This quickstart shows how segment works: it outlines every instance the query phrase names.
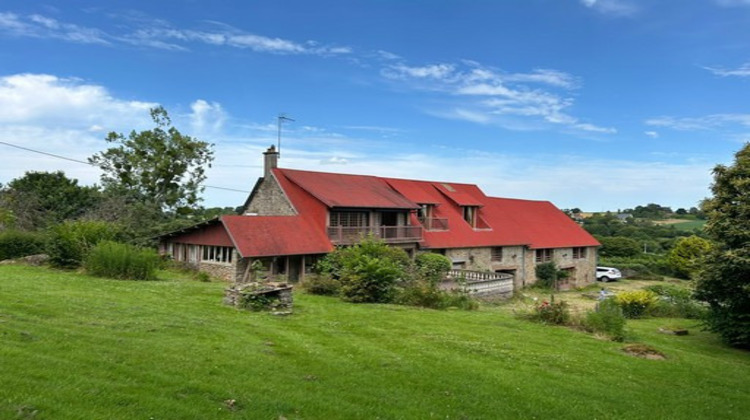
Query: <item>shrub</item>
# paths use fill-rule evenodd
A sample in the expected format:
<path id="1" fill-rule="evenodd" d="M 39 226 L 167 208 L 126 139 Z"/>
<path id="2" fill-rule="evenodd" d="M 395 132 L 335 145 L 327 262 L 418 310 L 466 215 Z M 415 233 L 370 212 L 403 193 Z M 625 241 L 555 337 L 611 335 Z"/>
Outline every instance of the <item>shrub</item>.
<path id="1" fill-rule="evenodd" d="M 467 310 L 473 310 L 478 308 L 478 303 L 465 291 L 458 289 L 448 291 L 439 289 L 436 285 L 424 280 L 416 281 L 400 290 L 396 302 L 400 304 L 435 309 L 457 308 Z"/>
<path id="2" fill-rule="evenodd" d="M 345 264 L 341 272 L 341 295 L 345 300 L 356 303 L 387 303 L 392 302 L 395 296 L 395 286 L 397 281 L 403 277 L 404 272 L 395 261 L 385 258 L 373 257 L 369 255 L 358 255 L 356 259 Z"/>
<path id="3" fill-rule="evenodd" d="M 625 334 L 625 325 L 626 321 L 622 309 L 614 299 L 610 298 L 602 301 L 598 304 L 595 311 L 588 311 L 582 325 L 587 331 L 592 332 L 606 334 L 612 341 L 623 341 Z"/>
<path id="4" fill-rule="evenodd" d="M 631 319 L 639 318 L 646 314 L 657 302 L 658 299 L 656 293 L 646 290 L 634 290 L 630 291 L 625 291 L 618 293 L 615 297 L 615 301 L 621 308 L 625 317 Z"/>
<path id="5" fill-rule="evenodd" d="M 433 284 L 437 285 L 443 280 L 444 280 L 452 265 L 451 260 L 442 255 L 434 253 L 422 253 L 416 256 L 415 263 L 419 275 L 424 279 Z"/>
<path id="6" fill-rule="evenodd" d="M 0 260 L 11 259 L 43 253 L 46 245 L 46 239 L 42 234 L 29 232 L 11 230 L 0 233 Z"/>
<path id="7" fill-rule="evenodd" d="M 544 301 L 540 304 L 536 305 L 532 314 L 530 315 L 531 319 L 542 323 L 556 325 L 565 325 L 569 323 L 571 319 L 568 304 L 564 301 L 555 302 L 554 295 L 552 295 L 550 301 Z"/>
<path id="8" fill-rule="evenodd" d="M 89 250 L 101 241 L 108 240 L 115 240 L 119 234 L 119 228 L 111 223 L 96 221 L 75 221 L 73 222 L 67 222 L 54 226 L 51 230 L 50 240 L 48 248 L 48 253 L 50 256 L 50 261 L 53 266 L 64 268 L 76 268 L 81 265 Z"/>
<path id="9" fill-rule="evenodd" d="M 330 296 L 338 296 L 341 288 L 341 282 L 335 279 L 329 274 L 321 274 L 317 275 L 307 276 L 301 286 L 310 294 Z"/>
<path id="10" fill-rule="evenodd" d="M 697 301 L 693 299 L 691 290 L 686 288 L 672 285 L 651 285 L 644 289 L 653 292 L 659 296 L 655 305 L 650 308 L 648 314 L 657 317 L 675 317 L 693 319 L 698 319 L 703 318 L 706 313 L 706 308 Z"/>
<path id="11" fill-rule="evenodd" d="M 156 279 L 156 271 L 160 264 L 160 258 L 154 250 L 138 248 L 130 245 L 108 241 L 102 241 L 91 249 L 85 261 L 85 268 L 91 275 L 119 279 L 142 280 Z"/>
<path id="12" fill-rule="evenodd" d="M 556 287 L 558 279 L 566 279 L 570 273 L 564 270 L 559 270 L 557 266 L 554 262 L 549 262 L 547 263 L 538 264 L 535 269 L 535 273 L 537 278 L 536 286 L 544 288 L 551 289 Z"/>
<path id="13" fill-rule="evenodd" d="M 610 237 L 602 237 L 598 239 L 602 245 L 600 252 L 600 256 L 611 257 L 631 257 L 639 255 L 641 252 L 641 246 L 636 240 L 628 237 L 620 236 L 614 236 Z"/>
<path id="14" fill-rule="evenodd" d="M 396 286 L 398 282 L 404 279 L 411 265 L 411 260 L 403 249 L 388 246 L 383 242 L 369 237 L 350 247 L 337 249 L 321 260 L 316 267 L 321 275 L 330 275 L 332 279 L 339 281 L 341 285 L 340 294 L 342 298 L 350 302 L 363 303 L 389 303 L 395 298 Z"/>

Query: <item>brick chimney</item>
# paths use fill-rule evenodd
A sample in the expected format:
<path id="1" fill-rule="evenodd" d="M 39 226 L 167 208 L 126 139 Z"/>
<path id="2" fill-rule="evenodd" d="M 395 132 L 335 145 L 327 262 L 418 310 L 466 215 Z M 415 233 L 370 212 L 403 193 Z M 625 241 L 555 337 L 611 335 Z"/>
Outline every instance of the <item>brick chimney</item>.
<path id="1" fill-rule="evenodd" d="M 264 178 L 267 178 L 271 176 L 271 169 L 277 168 L 277 164 L 279 156 L 279 152 L 276 149 L 274 145 L 271 145 L 266 152 L 263 153 L 264 157 Z"/>

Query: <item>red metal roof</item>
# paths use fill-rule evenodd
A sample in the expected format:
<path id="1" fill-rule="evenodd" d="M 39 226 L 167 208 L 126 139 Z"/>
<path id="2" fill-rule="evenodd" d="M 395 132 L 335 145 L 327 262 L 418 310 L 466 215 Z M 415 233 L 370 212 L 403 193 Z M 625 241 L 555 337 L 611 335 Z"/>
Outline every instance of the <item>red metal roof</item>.
<path id="1" fill-rule="evenodd" d="M 229 238 L 243 257 L 255 257 L 328 253 L 334 248 L 327 236 L 326 225 L 329 208 L 342 207 L 409 210 L 419 208 L 419 204 L 434 204 L 433 217 L 448 220 L 448 231 L 425 230 L 420 247 L 431 249 L 524 245 L 533 248 L 547 248 L 599 246 L 599 242 L 550 202 L 488 197 L 475 185 L 374 177 L 291 170 L 275 168 L 272 173 L 297 213 L 295 216 L 221 216 L 220 221 L 227 233 L 221 232 L 216 221 L 198 225 L 191 229 L 179 232 L 175 241 L 205 244 L 225 244 Z M 473 228 L 463 217 L 463 206 L 478 206 L 478 229 Z M 416 213 L 411 212 L 411 224 L 418 225 Z"/>
<path id="2" fill-rule="evenodd" d="M 415 209 L 420 207 L 415 203 L 394 190 L 381 178 L 372 176 L 339 174 L 282 169 L 276 168 L 273 174 L 281 174 L 329 207 L 409 209 Z"/>
<path id="3" fill-rule="evenodd" d="M 226 215 L 221 217 L 221 221 L 242 257 L 256 257 L 290 255 L 320 254 L 332 251 L 333 247 L 324 230 L 319 229 L 312 221 L 307 218 L 299 216 L 254 216 Z"/>
<path id="4" fill-rule="evenodd" d="M 508 215 L 504 222 L 505 227 L 511 225 L 519 229 L 528 240 L 531 248 L 551 248 L 597 246 L 601 245 L 597 240 L 568 216 L 548 201 L 538 201 L 490 197 L 489 202 L 494 209 L 491 213 L 497 217 Z"/>

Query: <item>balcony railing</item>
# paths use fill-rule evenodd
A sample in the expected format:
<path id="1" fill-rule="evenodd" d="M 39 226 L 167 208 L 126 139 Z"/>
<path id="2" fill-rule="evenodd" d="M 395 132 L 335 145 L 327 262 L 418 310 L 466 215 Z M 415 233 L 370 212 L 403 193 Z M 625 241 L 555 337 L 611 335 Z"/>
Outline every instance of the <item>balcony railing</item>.
<path id="1" fill-rule="evenodd" d="M 448 230 L 448 218 L 420 218 L 419 221 L 424 227 L 427 231 L 443 231 Z"/>
<path id="2" fill-rule="evenodd" d="M 340 245 L 350 245 L 358 242 L 363 238 L 370 235 L 383 240 L 387 243 L 417 242 L 422 240 L 423 226 L 373 226 L 353 227 L 329 226 L 327 229 L 330 240 L 335 244 Z"/>

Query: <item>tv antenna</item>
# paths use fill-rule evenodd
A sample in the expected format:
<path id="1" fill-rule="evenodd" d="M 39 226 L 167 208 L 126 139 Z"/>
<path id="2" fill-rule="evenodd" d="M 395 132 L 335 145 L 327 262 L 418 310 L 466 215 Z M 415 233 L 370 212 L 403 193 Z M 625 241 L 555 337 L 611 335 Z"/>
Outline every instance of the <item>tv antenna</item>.
<path id="1" fill-rule="evenodd" d="M 278 139 L 277 148 L 280 159 L 281 149 L 281 137 L 282 125 L 283 123 L 288 121 L 290 122 L 294 122 L 295 120 L 289 117 L 287 117 L 285 113 L 280 113 L 277 118 L 278 132 Z"/>

